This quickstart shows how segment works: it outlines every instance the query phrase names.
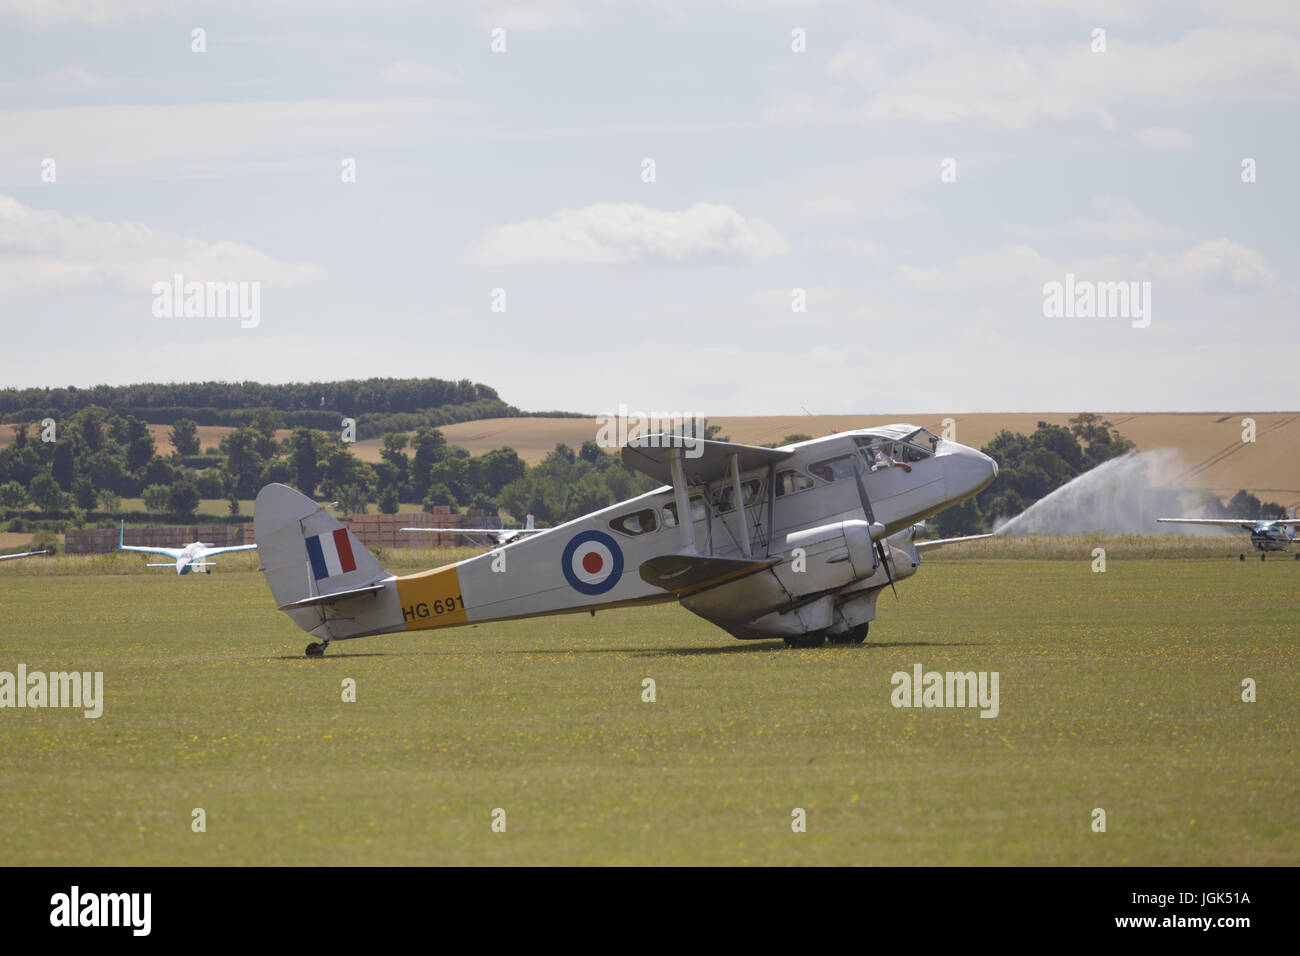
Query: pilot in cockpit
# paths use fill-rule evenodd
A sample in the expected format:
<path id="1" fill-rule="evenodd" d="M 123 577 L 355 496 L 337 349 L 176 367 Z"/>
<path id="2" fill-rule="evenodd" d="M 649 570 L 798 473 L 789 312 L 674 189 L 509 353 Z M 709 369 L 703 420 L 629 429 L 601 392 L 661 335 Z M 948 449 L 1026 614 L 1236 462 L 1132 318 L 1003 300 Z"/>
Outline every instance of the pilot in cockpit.
<path id="1" fill-rule="evenodd" d="M 910 465 L 902 461 L 894 461 L 894 443 L 886 441 L 875 444 L 874 448 L 872 470 L 873 472 L 886 467 L 902 467 L 908 474 L 912 470 Z"/>

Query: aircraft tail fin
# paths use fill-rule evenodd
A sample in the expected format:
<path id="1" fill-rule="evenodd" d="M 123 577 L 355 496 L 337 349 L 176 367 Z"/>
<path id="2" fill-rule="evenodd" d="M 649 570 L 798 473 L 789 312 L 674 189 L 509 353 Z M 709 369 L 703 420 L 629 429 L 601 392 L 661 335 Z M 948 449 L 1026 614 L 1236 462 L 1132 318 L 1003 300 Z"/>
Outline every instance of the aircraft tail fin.
<path id="1" fill-rule="evenodd" d="M 262 570 L 278 606 L 328 603 L 328 596 L 365 589 L 390 575 L 372 553 L 322 505 L 283 484 L 269 484 L 259 491 L 254 508 L 254 526 Z"/>
<path id="2" fill-rule="evenodd" d="M 534 515 L 530 513 L 526 515 L 526 523 L 525 530 L 530 531 L 534 531 Z M 1293 510 L 1293 516 L 1294 514 L 1294 508 Z"/>

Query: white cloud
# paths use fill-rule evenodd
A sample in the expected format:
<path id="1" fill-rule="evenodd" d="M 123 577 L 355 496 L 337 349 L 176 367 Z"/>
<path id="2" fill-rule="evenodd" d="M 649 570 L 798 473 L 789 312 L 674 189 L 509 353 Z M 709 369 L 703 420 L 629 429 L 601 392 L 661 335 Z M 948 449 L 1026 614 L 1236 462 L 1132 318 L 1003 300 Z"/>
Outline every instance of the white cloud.
<path id="1" fill-rule="evenodd" d="M 1187 232 L 1180 228 L 1157 222 L 1147 217 L 1131 202 L 1110 197 L 1097 197 L 1090 205 L 1103 217 L 1095 219 L 1078 219 L 1050 226 L 1011 225 L 1007 230 L 1016 236 L 1028 238 L 1057 237 L 1115 244 L 1122 243 L 1150 243 L 1187 238 Z"/>
<path id="2" fill-rule="evenodd" d="M 766 184 L 752 195 L 752 201 L 763 209 L 775 210 L 777 218 L 822 223 L 854 223 L 864 220 L 911 220 L 929 212 L 931 207 L 914 195 L 929 189 L 952 188 L 941 181 L 941 162 L 948 154 L 937 151 L 932 153 L 876 154 L 857 162 L 811 167 L 781 181 Z M 959 182 L 972 173 L 998 161 L 999 157 L 988 154 L 956 150 L 955 158 Z"/>
<path id="3" fill-rule="evenodd" d="M 468 251 L 469 261 L 491 265 L 552 263 L 619 264 L 646 262 L 734 262 L 752 264 L 786 253 L 790 246 L 778 230 L 759 220 L 745 218 L 729 206 L 699 203 L 680 211 L 662 211 L 634 203 L 600 203 L 573 210 L 560 210 L 547 219 L 531 219 L 494 228 Z"/>
<path id="4" fill-rule="evenodd" d="M 1188 249 L 1172 254 L 1151 253 L 1140 266 L 1155 275 L 1205 288 L 1212 288 L 1227 291 L 1239 291 L 1257 289 L 1271 285 L 1276 278 L 1259 252 L 1241 243 L 1224 237 L 1201 242 Z"/>
<path id="5" fill-rule="evenodd" d="M 425 141 L 457 126 L 453 121 L 471 112 L 466 101 L 428 98 L 362 99 L 279 100 L 237 103 L 200 103 L 160 106 L 111 106 L 0 110 L 0 183 L 31 185 L 39 182 L 38 158 L 51 156 L 58 164 L 59 182 L 85 182 L 100 178 L 128 178 L 154 181 L 204 177 L 223 178 L 246 168 L 274 168 L 294 158 L 329 151 L 335 170 L 341 157 L 387 145 Z"/>
<path id="6" fill-rule="evenodd" d="M 124 20 L 174 12 L 177 5 L 175 0 L 0 0 L 0 21 L 11 20 L 43 28 L 71 23 L 98 25 Z"/>
<path id="7" fill-rule="evenodd" d="M 1139 142 L 1151 149 L 1161 151 L 1169 151 L 1187 149 L 1195 145 L 1196 140 L 1192 135 L 1180 129 L 1164 127 L 1148 127 L 1136 131 L 1134 135 Z"/>
<path id="8" fill-rule="evenodd" d="M 863 236 L 837 235 L 822 238 L 814 241 L 814 245 L 832 252 L 842 254 L 869 262 L 882 262 L 886 256 L 885 249 L 881 243 L 871 238 Z"/>
<path id="9" fill-rule="evenodd" d="M 145 296 L 155 281 L 169 281 L 177 271 L 196 281 L 258 281 L 271 285 L 291 285 L 320 278 L 324 272 L 312 264 L 282 261 L 248 245 L 225 240 L 211 241 L 171 234 L 138 222 L 110 221 L 33 208 L 0 193 L 0 298 L 55 290 L 63 294 L 80 288 Z"/>
<path id="10" fill-rule="evenodd" d="M 1233 293 L 1270 290 L 1276 278 L 1259 252 L 1234 240 L 1217 237 L 1174 252 L 1148 252 L 1140 256 L 1127 256 L 1109 253 L 1092 257 L 1065 256 L 1053 258 L 1026 244 L 1005 246 L 968 254 L 941 265 L 923 266 L 900 265 L 894 273 L 898 282 L 924 295 L 933 292 L 979 293 L 978 300 L 990 305 L 1008 304 L 1027 299 L 1040 299 L 1042 283 L 1062 279 L 1068 271 L 1081 280 L 1104 281 L 1152 281 L 1162 294 L 1173 291 L 1192 303 L 1201 292 Z"/>
<path id="11" fill-rule="evenodd" d="M 431 65 L 408 60 L 401 60 L 393 63 L 379 71 L 379 75 L 386 83 L 402 86 L 433 87 L 458 84 L 461 80 L 461 75 Z"/>
<path id="12" fill-rule="evenodd" d="M 1107 130 L 1115 125 L 1114 112 L 1138 105 L 1203 107 L 1207 104 L 1254 103 L 1295 103 L 1300 100 L 1300 34 L 1285 29 L 1251 26 L 1191 29 L 1171 39 L 1140 40 L 1113 30 L 1108 35 L 1106 52 L 1092 53 L 1086 28 L 1066 39 L 1057 29 L 1046 39 L 1022 39 L 950 25 L 886 7 L 870 33 L 844 41 L 825 63 L 824 76 L 803 88 L 775 90 L 761 115 L 765 122 L 781 125 L 863 124 L 974 125 L 1017 131 L 1044 124 L 1074 123 Z"/>

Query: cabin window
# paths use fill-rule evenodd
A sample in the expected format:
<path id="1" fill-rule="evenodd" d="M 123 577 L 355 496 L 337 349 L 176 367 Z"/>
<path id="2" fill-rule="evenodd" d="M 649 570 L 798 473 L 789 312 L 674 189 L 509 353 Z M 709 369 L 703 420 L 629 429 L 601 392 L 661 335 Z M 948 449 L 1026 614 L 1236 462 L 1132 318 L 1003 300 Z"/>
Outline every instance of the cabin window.
<path id="1" fill-rule="evenodd" d="M 691 518 L 693 522 L 705 520 L 706 515 L 706 507 L 702 496 L 692 496 L 690 502 Z M 676 527 L 678 523 L 677 518 L 677 507 L 675 502 L 665 505 L 662 510 L 664 527 Z"/>
<path id="2" fill-rule="evenodd" d="M 863 454 L 871 470 L 874 471 L 900 464 L 910 470 L 910 464 L 931 457 L 932 452 L 910 441 L 901 441 L 874 437 L 861 444 Z"/>
<path id="3" fill-rule="evenodd" d="M 655 509 L 644 509 L 620 517 L 608 522 L 611 529 L 626 535 L 633 536 L 657 531 L 658 521 Z"/>
<path id="4" fill-rule="evenodd" d="M 815 463 L 808 468 L 809 473 L 816 477 L 828 482 L 850 477 L 855 474 L 854 461 L 854 455 L 843 455 L 838 457 Z"/>
<path id="5" fill-rule="evenodd" d="M 933 448 L 939 439 L 922 429 L 903 440 L 893 440 L 877 436 L 865 440 L 859 439 L 859 444 L 868 463 L 874 466 L 882 466 L 889 462 L 906 463 L 914 463 L 933 456 Z"/>
<path id="6" fill-rule="evenodd" d="M 812 487 L 815 483 L 810 477 L 798 471 L 792 470 L 786 470 L 776 473 L 776 493 L 777 497 L 794 494 Z"/>
<path id="7" fill-rule="evenodd" d="M 718 513 L 725 513 L 734 509 L 734 486 L 729 483 L 714 490 L 712 497 L 713 504 Z M 742 492 L 744 499 L 744 506 L 749 506 L 758 496 L 761 485 L 760 479 L 751 479 L 741 483 Z"/>

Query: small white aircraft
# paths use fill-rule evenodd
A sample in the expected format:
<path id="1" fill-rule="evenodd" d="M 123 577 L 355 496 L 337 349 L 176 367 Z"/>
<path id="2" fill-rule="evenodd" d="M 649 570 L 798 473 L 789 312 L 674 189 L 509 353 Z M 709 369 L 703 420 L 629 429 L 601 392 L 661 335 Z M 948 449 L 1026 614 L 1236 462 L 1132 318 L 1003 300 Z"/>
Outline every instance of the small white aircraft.
<path id="1" fill-rule="evenodd" d="M 7 555 L 0 555 L 0 561 L 26 557 L 50 553 L 48 551 L 44 550 L 30 552 L 9 554 Z"/>
<path id="2" fill-rule="evenodd" d="M 538 533 L 543 529 L 534 528 L 534 515 L 527 513 L 525 528 L 500 528 L 494 529 L 407 527 L 399 530 L 409 532 L 425 532 L 442 534 L 465 535 L 485 535 L 492 539 L 497 546 L 509 544 L 527 535 Z"/>
<path id="3" fill-rule="evenodd" d="M 180 548 L 125 546 L 123 542 L 124 534 L 124 520 L 120 526 L 119 551 L 164 555 L 172 559 L 170 563 L 149 563 L 146 567 L 174 567 L 177 574 L 182 575 L 194 570 L 210 574 L 210 568 L 215 562 L 207 561 L 208 558 L 225 553 L 254 550 L 258 548 L 257 544 L 217 547 L 201 542 L 192 542 Z"/>
<path id="4" fill-rule="evenodd" d="M 1296 526 L 1300 524 L 1300 518 L 1295 517 L 1294 508 L 1290 518 L 1270 520 L 1240 519 L 1172 518 L 1159 518 L 1158 521 L 1164 523 L 1214 526 L 1248 532 L 1250 543 L 1260 554 L 1261 561 L 1265 560 L 1267 552 L 1287 552 L 1296 541 Z M 1245 553 L 1240 553 L 1239 560 L 1245 560 Z M 1295 558 L 1300 561 L 1300 552 L 1296 552 Z"/>
<path id="5" fill-rule="evenodd" d="M 648 435 L 631 441 L 621 450 L 624 463 L 666 483 L 663 487 L 453 565 L 399 577 L 388 573 L 353 534 L 316 502 L 281 484 L 267 485 L 257 496 L 254 517 L 262 568 L 278 608 L 318 640 L 307 646 L 307 657 L 319 657 L 333 640 L 613 607 L 675 601 L 741 639 L 783 638 L 790 647 L 813 647 L 822 643 L 861 644 L 867 635 L 880 591 L 917 571 L 921 549 L 950 542 L 913 542 L 918 522 L 974 495 L 994 480 L 998 464 L 983 453 L 908 424 L 844 432 L 774 449 L 672 435 Z"/>

